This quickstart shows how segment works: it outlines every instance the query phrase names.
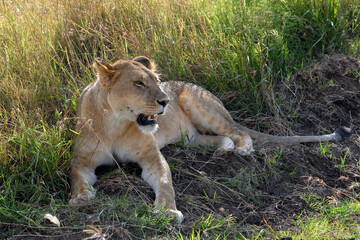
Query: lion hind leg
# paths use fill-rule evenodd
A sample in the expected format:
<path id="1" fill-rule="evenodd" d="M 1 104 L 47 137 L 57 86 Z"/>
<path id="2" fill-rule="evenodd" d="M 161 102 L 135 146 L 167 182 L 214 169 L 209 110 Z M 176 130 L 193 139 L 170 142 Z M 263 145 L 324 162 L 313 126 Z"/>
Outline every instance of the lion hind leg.
<path id="1" fill-rule="evenodd" d="M 241 155 L 247 155 L 254 151 L 253 149 L 251 137 L 245 132 L 237 128 L 232 118 L 219 99 L 209 92 L 197 86 L 187 86 L 179 96 L 178 103 L 179 105 L 191 120 L 195 127 L 201 132 L 207 132 L 221 136 L 225 136 L 231 139 L 235 144 L 235 151 Z M 219 139 L 210 140 L 214 136 L 207 137 L 203 137 L 199 134 L 200 138 L 196 142 L 202 146 L 204 141 L 215 142 Z M 219 144 L 214 144 L 215 146 L 219 146 Z"/>
<path id="2" fill-rule="evenodd" d="M 234 149 L 235 146 L 234 143 L 229 137 L 225 136 L 217 136 L 207 135 L 197 134 L 193 142 L 191 144 L 195 146 L 201 146 L 203 147 L 209 144 L 217 148 L 217 149 L 225 151 Z"/>

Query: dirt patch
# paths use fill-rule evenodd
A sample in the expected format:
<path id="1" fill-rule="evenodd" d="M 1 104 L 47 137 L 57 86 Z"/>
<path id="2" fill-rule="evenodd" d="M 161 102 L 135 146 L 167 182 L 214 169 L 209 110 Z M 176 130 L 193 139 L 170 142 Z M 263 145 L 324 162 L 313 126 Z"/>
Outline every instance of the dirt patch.
<path id="1" fill-rule="evenodd" d="M 303 129 L 308 133 L 321 133 L 319 126 L 330 130 L 342 125 L 350 127 L 354 130 L 355 135 L 359 133 L 360 91 L 360 64 L 358 59 L 339 54 L 331 57 L 327 56 L 321 61 L 313 64 L 304 71 L 294 74 L 288 85 L 282 85 L 285 91 L 284 86 L 288 87 L 286 93 L 286 101 L 292 103 L 286 111 L 289 113 L 298 114 L 299 118 L 296 120 L 297 126 L 294 126 L 293 130 Z"/>

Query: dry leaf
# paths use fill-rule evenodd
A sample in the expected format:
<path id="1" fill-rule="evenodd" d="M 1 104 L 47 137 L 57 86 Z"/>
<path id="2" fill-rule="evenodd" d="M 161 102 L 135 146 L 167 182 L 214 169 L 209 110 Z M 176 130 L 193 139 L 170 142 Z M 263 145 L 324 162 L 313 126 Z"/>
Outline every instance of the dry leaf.
<path id="1" fill-rule="evenodd" d="M 52 215 L 48 213 L 44 215 L 44 219 L 45 218 L 51 221 L 51 222 L 59 227 L 60 227 L 60 222 L 57 217 Z"/>
<path id="2" fill-rule="evenodd" d="M 101 228 L 99 226 L 98 228 L 92 225 L 88 225 L 88 227 L 91 229 L 86 229 L 82 231 L 88 234 L 92 234 L 92 236 L 85 238 L 81 239 L 84 240 L 88 240 L 95 239 L 102 240 L 106 240 L 106 237 L 109 235 L 103 233 Z"/>

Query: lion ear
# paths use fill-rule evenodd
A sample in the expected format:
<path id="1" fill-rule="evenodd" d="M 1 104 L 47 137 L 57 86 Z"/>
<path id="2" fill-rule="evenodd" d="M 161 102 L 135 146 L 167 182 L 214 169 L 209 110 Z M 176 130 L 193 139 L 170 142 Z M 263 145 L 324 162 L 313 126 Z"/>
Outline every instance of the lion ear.
<path id="1" fill-rule="evenodd" d="M 106 88 L 110 87 L 112 81 L 111 81 L 115 73 L 115 71 L 109 69 L 110 64 L 106 64 L 106 66 L 100 62 L 101 61 L 95 59 L 93 66 L 97 72 L 100 83 Z"/>
<path id="2" fill-rule="evenodd" d="M 147 57 L 143 56 L 139 56 L 135 58 L 132 60 L 140 63 L 150 70 L 152 70 L 156 67 L 155 66 Z"/>

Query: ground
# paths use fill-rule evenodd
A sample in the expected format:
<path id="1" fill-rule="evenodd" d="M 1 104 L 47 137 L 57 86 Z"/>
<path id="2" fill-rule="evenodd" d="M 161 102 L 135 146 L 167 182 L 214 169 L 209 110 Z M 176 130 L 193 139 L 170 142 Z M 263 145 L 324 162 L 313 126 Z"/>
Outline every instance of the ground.
<path id="1" fill-rule="evenodd" d="M 335 202 L 356 197 L 360 192 L 360 166 L 360 60 L 342 55 L 327 56 L 322 60 L 293 75 L 290 80 L 280 83 L 274 88 L 284 104 L 279 106 L 278 116 L 258 116 L 245 121 L 240 119 L 236 112 L 231 112 L 234 118 L 248 127 L 278 135 L 296 135 L 325 134 L 333 132 L 339 126 L 351 127 L 353 132 L 349 140 L 337 143 L 320 143 L 310 143 L 291 146 L 255 142 L 256 152 L 249 156 L 240 156 L 233 153 L 219 153 L 210 148 L 204 149 L 174 145 L 165 147 L 162 151 L 172 170 L 173 179 L 178 209 L 183 212 L 185 220 L 179 232 L 188 236 L 193 228 L 206 229 L 199 220 L 202 215 L 205 219 L 211 214 L 221 226 L 222 232 L 228 223 L 227 236 L 235 236 L 238 231 L 244 236 L 250 236 L 258 228 L 271 228 L 275 231 L 293 228 L 293 220 L 301 215 L 304 210 L 310 208 L 311 197 Z M 150 205 L 155 197 L 150 187 L 140 179 L 141 170 L 135 165 L 127 165 L 110 172 L 99 170 L 99 180 L 96 184 L 98 201 L 95 205 L 90 205 L 80 209 L 87 216 L 85 220 L 87 224 L 109 226 L 106 230 L 103 226 L 103 231 L 108 233 L 111 239 L 138 239 L 142 235 L 131 230 L 136 226 L 125 225 L 126 219 L 107 219 L 102 213 L 96 212 L 99 203 L 106 205 L 106 199 L 114 197 L 121 198 L 125 196 L 132 201 L 144 203 Z M 65 220 L 61 223 L 66 226 L 60 234 L 57 230 L 37 231 L 41 235 L 56 235 L 58 239 L 78 239 L 89 236 L 73 226 L 71 222 Z M 154 230 L 154 236 L 161 236 L 163 230 Z M 58 218 L 65 219 L 70 215 L 65 213 Z M 202 238 L 206 238 L 206 231 L 202 231 Z M 20 235 L 10 239 L 22 239 Z M 123 209 L 134 208 L 131 204 Z M 34 234 L 30 239 L 39 239 Z M 222 223 L 219 219 L 224 219 Z"/>

